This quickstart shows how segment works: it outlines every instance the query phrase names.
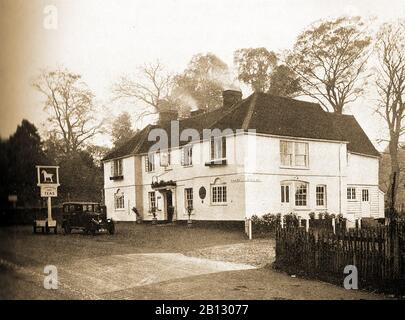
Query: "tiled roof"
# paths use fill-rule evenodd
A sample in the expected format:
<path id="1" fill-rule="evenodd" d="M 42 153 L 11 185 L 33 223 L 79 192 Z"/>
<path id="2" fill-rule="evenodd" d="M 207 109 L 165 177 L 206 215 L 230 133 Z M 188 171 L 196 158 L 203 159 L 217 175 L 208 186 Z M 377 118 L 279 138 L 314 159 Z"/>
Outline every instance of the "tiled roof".
<path id="1" fill-rule="evenodd" d="M 230 108 L 221 108 L 179 121 L 179 132 L 187 128 L 196 129 L 201 134 L 204 129 L 212 129 L 216 128 L 223 130 L 228 128 L 233 130 L 242 129 L 255 129 L 257 133 L 268 134 L 280 136 L 307 138 L 348 142 L 348 151 L 373 156 L 379 156 L 378 152 L 353 116 L 330 113 L 324 111 L 318 104 L 261 93 L 255 93 Z M 154 128 L 160 128 L 166 131 L 170 141 L 170 122 L 166 122 L 159 125 L 149 125 L 138 133 L 124 145 L 111 151 L 103 160 L 111 159 L 126 156 L 132 154 L 146 153 L 155 142 L 147 139 L 150 130 Z"/>

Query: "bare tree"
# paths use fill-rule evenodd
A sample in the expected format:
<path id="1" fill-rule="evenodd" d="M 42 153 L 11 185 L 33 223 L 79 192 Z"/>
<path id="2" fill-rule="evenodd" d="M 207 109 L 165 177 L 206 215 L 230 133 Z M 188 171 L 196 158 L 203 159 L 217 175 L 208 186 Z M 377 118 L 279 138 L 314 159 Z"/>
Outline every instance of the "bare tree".
<path id="1" fill-rule="evenodd" d="M 62 151 L 66 154 L 77 151 L 85 145 L 88 140 L 100 132 L 102 122 L 96 120 L 94 116 L 96 112 L 94 101 L 94 94 L 82 80 L 80 75 L 71 72 L 65 69 L 63 70 L 58 69 L 53 71 L 43 71 L 34 82 L 33 86 L 46 97 L 44 109 L 48 112 L 49 116 L 47 125 L 49 132 L 53 132 L 55 138 L 62 142 Z"/>
<path id="2" fill-rule="evenodd" d="M 172 75 L 166 71 L 163 65 L 158 61 L 152 63 L 146 64 L 138 68 L 139 73 L 137 74 L 135 80 L 133 77 L 126 75 L 121 77 L 113 86 L 113 93 L 114 99 L 125 99 L 137 102 L 141 102 L 141 104 L 136 111 L 139 119 L 145 116 L 152 115 L 159 113 L 161 106 L 163 100 L 168 100 L 171 92 L 172 84 Z"/>
<path id="3" fill-rule="evenodd" d="M 389 188 L 388 189 L 388 202 L 391 209 L 395 208 L 397 194 L 401 168 L 400 167 L 398 150 L 400 137 L 405 133 L 405 125 L 404 121 L 405 115 L 405 21 L 400 21 L 396 23 L 384 24 L 377 35 L 376 50 L 379 60 L 379 64 L 376 83 L 379 95 L 379 103 L 376 112 L 383 117 L 387 124 L 389 132 L 389 144 L 388 148 L 390 156 L 390 163 L 391 167 Z"/>
<path id="4" fill-rule="evenodd" d="M 365 23 L 358 17 L 342 17 L 335 20 L 317 22 L 299 35 L 293 49 L 286 60 L 287 65 L 299 76 L 303 93 L 314 98 L 327 110 L 342 114 L 345 105 L 356 100 L 358 96 L 362 94 L 366 77 L 361 78 L 366 64 L 369 53 L 368 49 L 371 42 L 371 38 L 367 31 Z"/>

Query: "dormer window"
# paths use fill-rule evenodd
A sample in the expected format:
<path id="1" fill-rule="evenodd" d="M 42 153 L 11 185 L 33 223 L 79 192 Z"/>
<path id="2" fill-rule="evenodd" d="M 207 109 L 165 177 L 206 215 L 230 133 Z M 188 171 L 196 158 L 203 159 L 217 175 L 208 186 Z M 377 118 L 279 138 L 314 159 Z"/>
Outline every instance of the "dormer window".
<path id="1" fill-rule="evenodd" d="M 111 162 L 111 173 L 110 180 L 122 180 L 123 178 L 123 159 L 116 159 Z"/>
<path id="2" fill-rule="evenodd" d="M 192 146 L 190 145 L 182 148 L 181 158 L 181 162 L 182 166 L 191 166 L 192 164 Z"/>
<path id="3" fill-rule="evenodd" d="M 150 153 L 145 156 L 145 171 L 147 172 L 151 172 L 155 171 L 155 160 L 154 153 Z"/>
<path id="4" fill-rule="evenodd" d="M 165 152 L 160 152 L 159 156 L 160 166 L 166 168 L 164 169 L 169 169 L 171 164 L 171 155 L 170 151 L 163 151 Z"/>

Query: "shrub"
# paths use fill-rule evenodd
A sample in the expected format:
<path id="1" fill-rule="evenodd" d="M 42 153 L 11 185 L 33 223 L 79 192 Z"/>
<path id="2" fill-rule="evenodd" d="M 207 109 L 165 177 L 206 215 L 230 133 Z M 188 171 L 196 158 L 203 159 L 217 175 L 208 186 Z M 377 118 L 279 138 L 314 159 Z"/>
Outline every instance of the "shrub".
<path id="1" fill-rule="evenodd" d="M 251 217 L 252 227 L 252 231 L 253 237 L 257 237 L 270 236 L 274 235 L 275 232 L 278 225 L 280 225 L 281 219 L 281 214 L 271 214 L 267 213 L 269 214 L 265 214 L 259 218 L 256 214 Z"/>

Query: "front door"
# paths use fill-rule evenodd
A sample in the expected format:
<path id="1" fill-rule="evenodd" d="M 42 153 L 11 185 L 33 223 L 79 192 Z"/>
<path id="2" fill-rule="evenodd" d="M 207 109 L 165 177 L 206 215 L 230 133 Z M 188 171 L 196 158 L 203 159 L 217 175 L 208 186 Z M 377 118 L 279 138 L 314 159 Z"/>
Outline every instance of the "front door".
<path id="1" fill-rule="evenodd" d="M 173 204 L 172 191 L 168 191 L 166 194 L 166 202 L 167 218 L 168 222 L 172 222 L 173 218 L 174 210 Z"/>
<path id="2" fill-rule="evenodd" d="M 281 213 L 284 214 L 288 214 L 292 212 L 291 199 L 291 184 L 289 183 L 282 183 L 281 186 L 280 190 L 281 192 L 281 200 L 280 198 L 281 204 Z"/>
<path id="3" fill-rule="evenodd" d="M 361 200 L 361 208 L 362 214 L 361 212 L 361 217 L 366 218 L 371 217 L 371 212 L 369 194 L 369 190 L 367 189 L 362 189 Z"/>

